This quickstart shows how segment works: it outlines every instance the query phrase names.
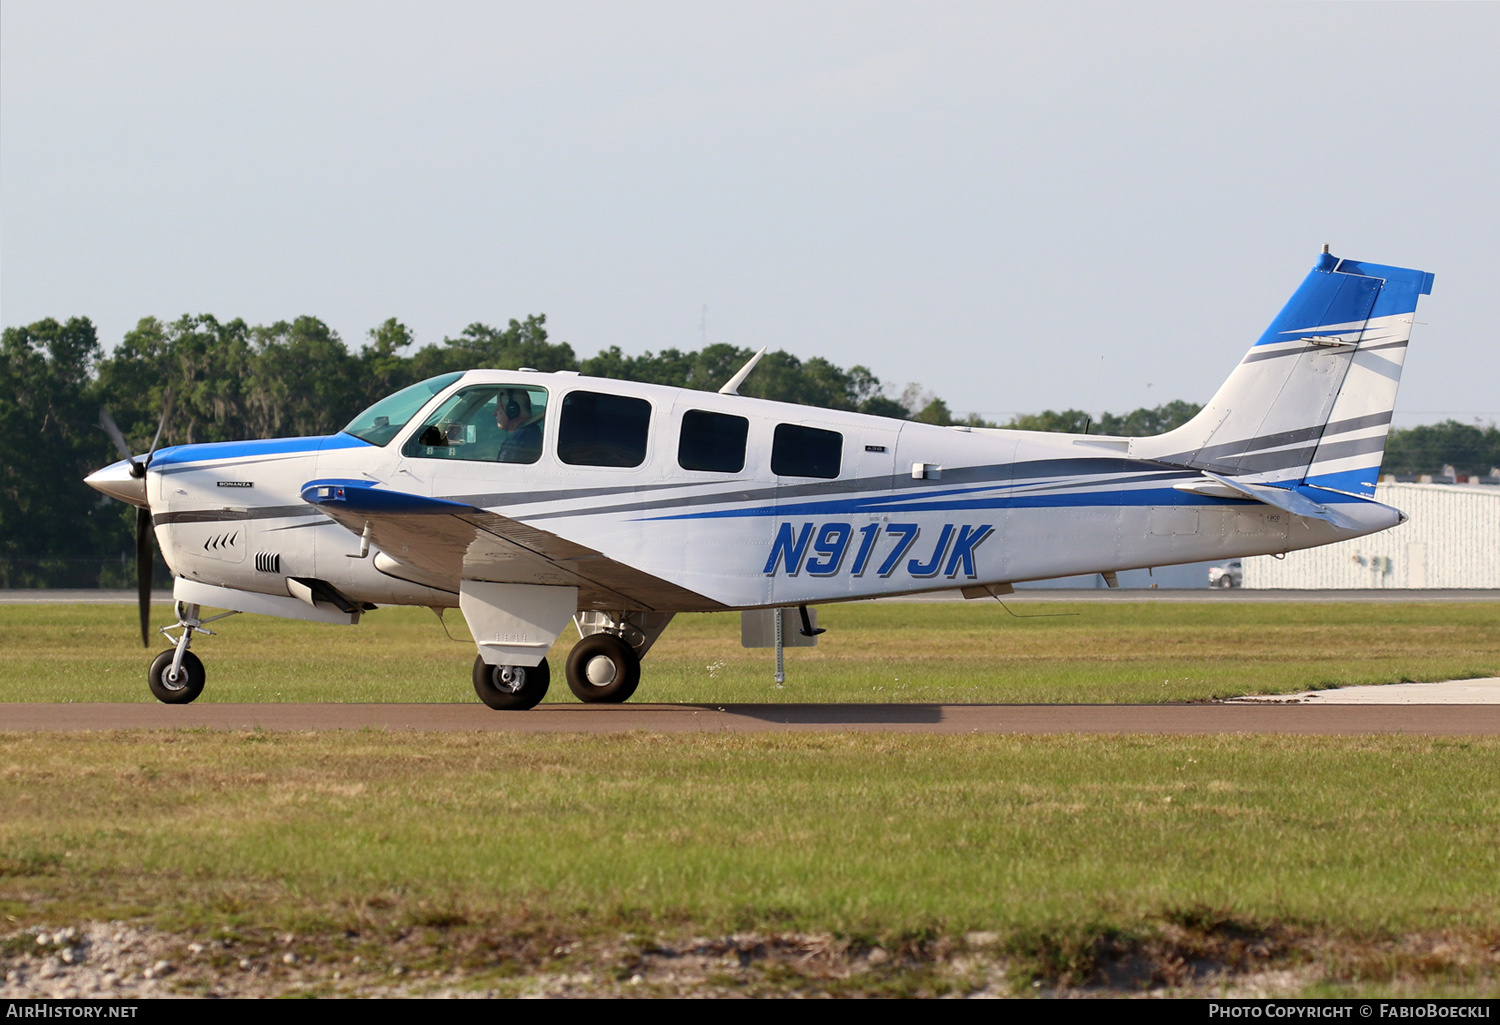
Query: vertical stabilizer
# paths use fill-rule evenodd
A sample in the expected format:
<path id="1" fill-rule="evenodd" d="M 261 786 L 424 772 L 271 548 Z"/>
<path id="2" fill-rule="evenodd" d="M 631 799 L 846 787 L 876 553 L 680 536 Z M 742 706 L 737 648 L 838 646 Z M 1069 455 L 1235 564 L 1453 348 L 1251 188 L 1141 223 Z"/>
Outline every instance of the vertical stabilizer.
<path id="1" fill-rule="evenodd" d="M 1157 437 L 1132 440 L 1131 455 L 1288 488 L 1303 483 L 1369 496 L 1374 491 L 1418 297 L 1430 293 L 1434 275 L 1419 271 L 1338 259 L 1325 252 L 1278 316 L 1199 415 L 1182 427 Z"/>

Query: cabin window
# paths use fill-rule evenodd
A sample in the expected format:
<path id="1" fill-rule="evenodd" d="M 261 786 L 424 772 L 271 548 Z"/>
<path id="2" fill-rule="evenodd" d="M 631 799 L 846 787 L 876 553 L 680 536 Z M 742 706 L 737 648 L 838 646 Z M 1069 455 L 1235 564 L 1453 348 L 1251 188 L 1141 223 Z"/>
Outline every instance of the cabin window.
<path id="1" fill-rule="evenodd" d="M 775 429 L 771 465 L 773 473 L 779 476 L 834 478 L 840 473 L 843 436 L 836 432 L 791 424 L 779 424 Z"/>
<path id="2" fill-rule="evenodd" d="M 558 456 L 563 462 L 574 465 L 628 467 L 640 466 L 646 458 L 651 409 L 649 401 L 633 397 L 574 390 L 563 398 L 559 423 Z"/>
<path id="3" fill-rule="evenodd" d="M 544 388 L 506 385 L 481 385 L 460 390 L 443 403 L 404 447 L 403 455 L 422 458 L 443 458 L 521 464 L 534 463 L 540 458 L 548 395 Z"/>
<path id="4" fill-rule="evenodd" d="M 683 415 L 679 444 L 679 465 L 685 469 L 737 474 L 744 469 L 749 421 L 742 417 L 700 410 L 689 410 Z"/>

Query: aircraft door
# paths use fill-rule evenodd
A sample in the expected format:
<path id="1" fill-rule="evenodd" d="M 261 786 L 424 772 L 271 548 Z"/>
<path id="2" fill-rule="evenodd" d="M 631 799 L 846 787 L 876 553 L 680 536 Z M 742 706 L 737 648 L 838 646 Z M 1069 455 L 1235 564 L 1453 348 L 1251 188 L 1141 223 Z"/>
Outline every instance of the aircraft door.
<path id="1" fill-rule="evenodd" d="M 899 426 L 802 421 L 775 425 L 772 438 L 771 466 L 777 485 L 771 549 L 765 565 L 767 605 L 843 598 L 868 589 L 859 553 L 878 532 L 879 514 L 867 510 L 892 491 Z"/>
<path id="2" fill-rule="evenodd" d="M 894 494 L 898 485 L 897 456 L 901 425 L 893 422 L 889 428 L 883 424 L 861 427 L 855 446 L 856 471 L 851 482 L 858 504 L 850 511 L 851 543 L 847 569 L 839 575 L 845 584 L 845 594 L 874 592 L 876 583 L 880 580 L 875 552 L 880 547 L 885 524 L 890 521 L 890 513 L 878 507 L 882 498 Z"/>
<path id="3" fill-rule="evenodd" d="M 855 479 L 872 489 L 883 489 L 891 487 L 894 481 L 897 444 L 901 430 L 900 423 L 894 423 L 890 429 L 883 426 L 860 428 L 857 450 L 854 455 L 858 461 Z"/>

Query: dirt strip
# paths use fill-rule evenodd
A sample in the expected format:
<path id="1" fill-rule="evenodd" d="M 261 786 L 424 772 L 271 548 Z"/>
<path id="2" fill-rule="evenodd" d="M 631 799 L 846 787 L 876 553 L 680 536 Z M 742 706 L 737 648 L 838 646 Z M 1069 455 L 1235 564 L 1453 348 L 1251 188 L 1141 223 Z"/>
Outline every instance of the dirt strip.
<path id="1" fill-rule="evenodd" d="M 1197 734 L 1236 733 L 1335 734 L 1500 735 L 1500 706 L 1467 704 L 1423 705 L 1196 704 L 1148 705 L 737 704 L 717 705 L 632 704 L 615 706 L 544 705 L 527 712 L 498 712 L 473 704 L 198 703 L 182 706 L 143 703 L 0 703 L 0 731 L 24 731 L 204 728 L 223 730 L 322 731 L 332 730 L 503 731 L 527 733 L 852 731 L 910 733 L 1108 733 Z"/>

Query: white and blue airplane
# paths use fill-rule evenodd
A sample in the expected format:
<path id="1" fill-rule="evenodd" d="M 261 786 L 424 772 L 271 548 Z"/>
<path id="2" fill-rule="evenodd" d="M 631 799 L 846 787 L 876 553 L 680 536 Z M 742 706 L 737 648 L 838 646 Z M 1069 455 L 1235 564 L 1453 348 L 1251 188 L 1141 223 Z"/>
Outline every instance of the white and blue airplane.
<path id="1" fill-rule="evenodd" d="M 173 575 L 178 620 L 149 672 L 150 689 L 164 703 L 192 702 L 204 685 L 204 666 L 188 647 L 207 622 L 203 607 L 345 624 L 384 604 L 460 608 L 478 647 L 473 677 L 478 696 L 493 709 L 530 709 L 549 688 L 548 651 L 571 619 L 582 637 L 566 661 L 567 684 L 585 702 L 625 702 L 638 686 L 641 660 L 676 613 L 774 609 L 955 588 L 972 598 L 1007 594 L 1015 582 L 1097 572 L 1112 584 L 1118 570 L 1276 553 L 1321 545 L 1390 528 L 1405 516 L 1372 499 L 1418 298 L 1432 290 L 1429 273 L 1335 258 L 1325 249 L 1314 268 L 1205 408 L 1189 423 L 1157 437 L 1134 438 L 937 426 L 743 397 L 735 393 L 754 360 L 716 394 L 558 372 L 474 370 L 435 377 L 383 398 L 333 436 L 187 445 L 135 457 L 106 421 L 126 457 L 86 478 L 94 488 L 137 506 L 143 545 L 148 522 Z"/>

